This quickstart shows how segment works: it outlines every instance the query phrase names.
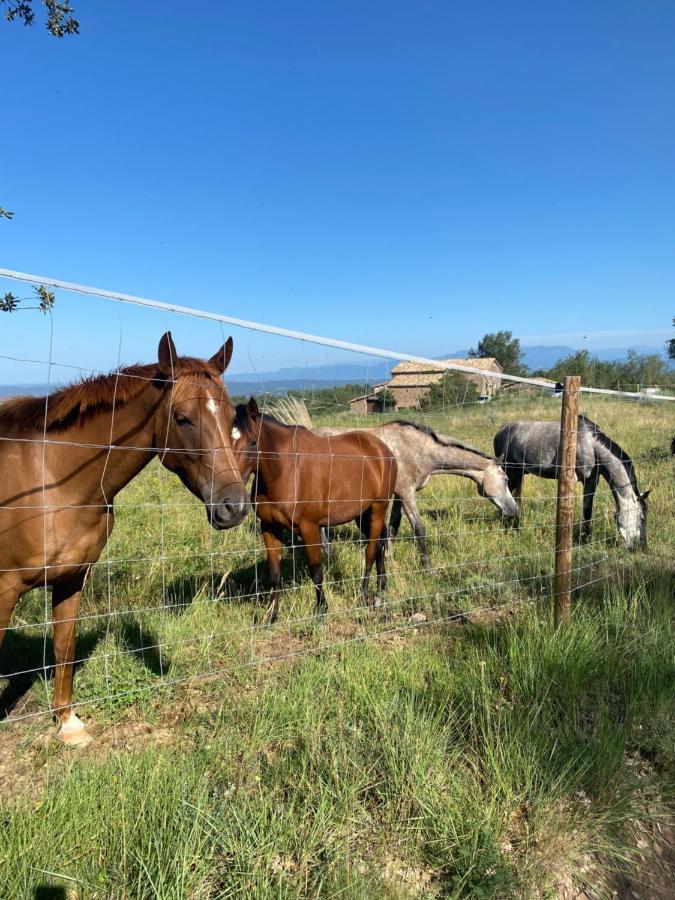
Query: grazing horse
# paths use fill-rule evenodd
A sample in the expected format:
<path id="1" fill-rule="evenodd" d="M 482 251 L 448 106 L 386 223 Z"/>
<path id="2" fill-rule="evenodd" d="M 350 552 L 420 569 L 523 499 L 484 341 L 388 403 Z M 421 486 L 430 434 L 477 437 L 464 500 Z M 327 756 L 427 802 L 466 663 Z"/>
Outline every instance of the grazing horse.
<path id="1" fill-rule="evenodd" d="M 267 553 L 268 570 L 271 589 L 271 603 L 268 615 L 271 622 L 277 619 L 281 551 L 285 528 L 300 535 L 316 590 L 317 612 L 324 615 L 327 610 L 321 562 L 321 528 L 333 524 L 342 524 L 355 520 L 365 536 L 365 570 L 362 582 L 363 600 L 367 602 L 371 569 L 376 562 L 378 593 L 386 589 L 385 561 L 386 533 L 385 524 L 386 512 L 396 479 L 397 465 L 387 447 L 372 435 L 354 432 L 331 438 L 318 436 L 304 427 L 285 425 L 270 416 L 260 413 L 255 399 L 251 398 L 248 404 L 237 406 L 233 436 L 235 453 L 239 458 L 242 477 L 245 483 L 251 474 L 256 474 L 250 495 L 260 522 Z"/>
<path id="2" fill-rule="evenodd" d="M 593 501 L 599 477 L 603 476 L 609 485 L 616 507 L 615 520 L 626 547 L 633 549 L 647 541 L 646 523 L 648 490 L 641 494 L 638 488 L 634 467 L 630 456 L 594 423 L 582 415 L 578 416 L 576 463 L 576 476 L 583 486 L 583 515 L 582 538 L 590 538 Z M 527 473 L 553 479 L 558 477 L 558 455 L 560 436 L 559 422 L 535 421 L 516 421 L 503 426 L 494 437 L 495 453 L 502 454 L 511 492 L 520 501 L 523 478 Z"/>
<path id="3" fill-rule="evenodd" d="M 209 361 L 178 356 L 169 332 L 160 340 L 157 363 L 127 367 L 108 375 L 87 379 L 44 397 L 19 397 L 0 405 L 0 642 L 3 638 L 18 599 L 31 588 L 52 586 L 55 668 L 53 709 L 60 722 L 59 736 L 68 744 L 84 743 L 89 739 L 84 725 L 72 709 L 72 684 L 77 618 L 83 585 L 90 565 L 97 561 L 113 529 L 113 502 L 116 496 L 155 456 L 181 479 L 184 485 L 205 504 L 210 525 L 222 530 L 240 524 L 247 509 L 247 496 L 230 443 L 234 412 L 221 378 L 231 358 L 233 343 L 231 337 Z"/>
<path id="4" fill-rule="evenodd" d="M 360 434 L 368 433 L 376 436 L 388 446 L 398 465 L 398 469 L 389 528 L 390 538 L 396 538 L 404 511 L 413 528 L 424 566 L 429 569 L 430 561 L 427 553 L 425 531 L 416 501 L 416 493 L 425 487 L 433 475 L 457 475 L 467 477 L 476 483 L 479 494 L 491 501 L 504 516 L 514 516 L 517 511 L 516 503 L 510 493 L 505 472 L 501 467 L 501 460 L 448 436 L 438 434 L 427 426 L 405 421 L 395 421 L 374 427 L 357 429 Z M 347 428 L 321 427 L 312 430 L 317 434 L 326 436 L 344 433 Z"/>

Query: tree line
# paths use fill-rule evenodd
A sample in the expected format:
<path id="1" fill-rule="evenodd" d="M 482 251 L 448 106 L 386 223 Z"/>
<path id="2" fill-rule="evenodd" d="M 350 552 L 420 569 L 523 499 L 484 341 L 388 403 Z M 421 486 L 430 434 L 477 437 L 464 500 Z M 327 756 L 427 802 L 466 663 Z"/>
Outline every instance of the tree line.
<path id="1" fill-rule="evenodd" d="M 522 376 L 543 377 L 557 382 L 569 374 L 580 375 L 583 384 L 600 387 L 633 386 L 655 384 L 675 384 L 675 372 L 664 357 L 656 353 L 641 353 L 629 349 L 626 360 L 605 361 L 586 350 L 575 351 L 559 360 L 548 369 L 529 370 L 525 364 L 520 342 L 509 330 L 485 335 L 469 353 L 471 358 L 494 357 L 505 373 Z M 668 357 L 675 360 L 675 339 L 671 339 L 665 346 Z"/>

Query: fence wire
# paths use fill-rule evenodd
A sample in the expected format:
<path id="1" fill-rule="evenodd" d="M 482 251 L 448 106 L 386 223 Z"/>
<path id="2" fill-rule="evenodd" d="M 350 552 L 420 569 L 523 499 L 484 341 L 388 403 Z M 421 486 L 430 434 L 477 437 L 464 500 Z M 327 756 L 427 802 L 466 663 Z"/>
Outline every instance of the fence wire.
<path id="1" fill-rule="evenodd" d="M 249 668 L 498 613 L 550 598 L 553 571 L 556 478 L 526 475 L 516 518 L 498 507 L 512 496 L 503 474 L 495 480 L 493 438 L 504 425 L 522 420 L 560 423 L 560 399 L 553 383 L 503 375 L 480 360 L 477 366 L 441 363 L 215 315 L 117 294 L 71 285 L 59 292 L 54 309 L 35 327 L 35 313 L 21 312 L 2 318 L 1 370 L 16 392 L 42 396 L 37 406 L 0 401 L 0 513 L 4 551 L 0 551 L 0 633 L 5 636 L 0 658 L 0 713 L 11 723 L 53 713 L 52 678 L 55 668 L 51 632 L 56 620 L 52 608 L 52 584 L 73 568 L 73 559 L 53 551 L 62 519 L 76 546 L 88 529 L 103 528 L 104 546 L 99 555 L 79 558 L 88 568 L 81 608 L 73 618 L 78 624 L 74 707 L 119 707 L 198 678 L 224 677 Z M 299 536 L 287 532 L 281 551 L 280 614 L 276 624 L 268 624 L 269 582 L 257 500 L 239 525 L 220 532 L 211 527 L 204 512 L 217 509 L 216 466 L 198 499 L 160 462 L 178 448 L 166 444 L 169 422 L 149 442 L 117 434 L 121 414 L 157 377 L 122 367 L 143 343 L 145 363 L 153 363 L 159 336 L 170 326 L 179 351 L 207 359 L 224 341 L 227 322 L 236 326 L 232 371 L 250 369 L 251 375 L 225 373 L 224 382 L 234 403 L 255 394 L 263 420 L 282 419 L 288 428 L 372 429 L 412 483 L 397 483 L 396 497 L 404 498 L 399 534 L 386 544 L 387 591 L 375 592 L 375 572 L 366 602 L 360 589 L 367 540 L 354 524 L 330 522 L 321 558 L 329 610 L 322 617 L 315 613 L 315 590 Z M 675 427 L 670 385 L 648 392 L 585 390 L 580 411 L 600 429 L 599 443 L 618 463 L 603 463 L 592 514 L 585 514 L 577 497 L 573 583 L 577 597 L 602 589 L 626 558 L 624 525 L 638 528 L 643 491 L 650 486 L 649 538 L 661 553 L 660 535 L 674 503 L 669 446 Z M 382 378 L 382 359 L 407 363 L 406 405 L 370 412 L 364 398 L 380 397 L 392 380 Z M 87 426 L 86 391 L 99 355 L 113 372 L 109 404 L 100 405 L 97 438 Z M 99 466 L 96 487 L 87 497 L 51 483 L 56 457 L 74 469 Z M 73 376 L 83 383 L 82 404 L 54 428 L 48 418 Z M 299 453 L 291 441 L 291 449 L 251 450 L 259 483 L 264 461 L 295 472 Z M 339 464 L 348 456 L 323 446 L 303 451 L 303 465 L 312 473 Z M 154 456 L 114 497 L 109 496 L 110 473 L 144 454 Z M 363 487 L 368 467 L 379 459 L 367 451 L 360 454 L 360 477 L 348 485 L 350 500 L 367 508 L 374 499 Z M 271 390 L 266 360 L 280 360 L 300 374 Z M 186 376 L 166 379 L 191 396 L 204 386 L 203 378 Z M 236 423 L 218 417 L 229 406 L 223 390 L 213 416 L 226 424 L 225 444 L 234 441 Z M 192 443 L 189 457 L 199 465 L 216 458 L 212 446 Z M 323 497 L 296 498 L 294 515 L 298 521 Z M 94 331 L 72 329 L 83 310 L 101 321 Z M 31 587 L 14 607 L 15 594 L 26 581 Z M 525 433 L 521 449 L 527 455 L 535 446 Z M 347 364 L 339 353 L 352 352 Z M 108 513 L 114 507 L 114 531 Z"/>

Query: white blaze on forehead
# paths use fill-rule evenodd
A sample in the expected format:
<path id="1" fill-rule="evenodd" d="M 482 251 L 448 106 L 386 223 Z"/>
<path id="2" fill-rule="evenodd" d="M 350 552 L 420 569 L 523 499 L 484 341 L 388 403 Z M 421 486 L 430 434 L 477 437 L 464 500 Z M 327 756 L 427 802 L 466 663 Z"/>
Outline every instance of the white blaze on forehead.
<path id="1" fill-rule="evenodd" d="M 236 426 L 232 428 L 231 435 L 232 439 L 236 441 L 237 440 L 241 437 L 241 432 Z"/>
<path id="2" fill-rule="evenodd" d="M 236 467 L 232 453 L 231 443 L 226 438 L 226 434 L 223 428 L 223 424 L 219 414 L 221 410 L 221 400 L 217 400 L 209 396 L 206 402 L 206 408 L 214 417 L 216 424 L 217 433 L 220 439 L 220 448 L 225 450 L 230 461 L 232 469 L 236 471 Z M 233 433 L 238 429 L 234 428 L 231 435 L 231 440 L 237 440 Z"/>

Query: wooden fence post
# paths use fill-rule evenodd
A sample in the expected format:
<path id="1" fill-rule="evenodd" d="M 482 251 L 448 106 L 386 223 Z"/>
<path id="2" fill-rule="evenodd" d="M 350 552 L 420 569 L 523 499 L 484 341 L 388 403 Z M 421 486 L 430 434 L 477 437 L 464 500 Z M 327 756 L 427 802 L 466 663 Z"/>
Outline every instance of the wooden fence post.
<path id="1" fill-rule="evenodd" d="M 580 384 L 580 376 L 566 376 L 562 404 L 560 440 L 558 458 L 558 478 L 555 543 L 554 616 L 556 625 L 568 621 L 570 616 L 574 507 L 574 496 L 578 417 L 578 403 Z"/>

